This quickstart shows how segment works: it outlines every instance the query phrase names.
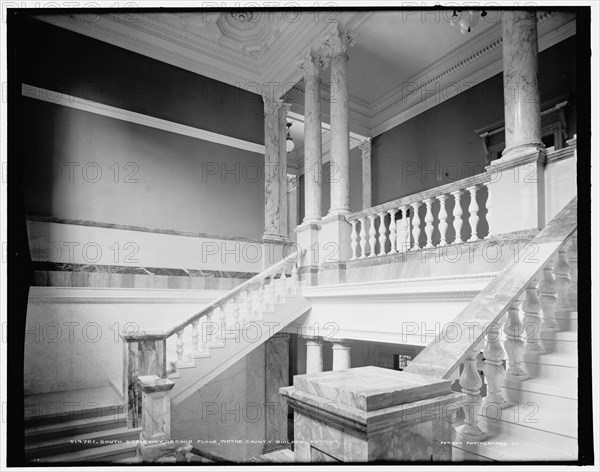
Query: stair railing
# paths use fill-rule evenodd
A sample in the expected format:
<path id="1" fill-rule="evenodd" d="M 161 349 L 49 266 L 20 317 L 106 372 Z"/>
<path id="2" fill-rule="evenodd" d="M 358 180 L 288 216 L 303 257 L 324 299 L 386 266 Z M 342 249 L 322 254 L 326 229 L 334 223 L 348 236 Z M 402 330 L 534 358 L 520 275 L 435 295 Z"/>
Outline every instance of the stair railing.
<path id="1" fill-rule="evenodd" d="M 262 320 L 263 314 L 274 312 L 276 304 L 284 304 L 287 296 L 296 296 L 299 291 L 297 263 L 306 251 L 305 250 L 295 252 L 216 299 L 203 308 L 167 330 L 148 330 L 121 334 L 124 350 L 123 392 L 126 397 L 127 423 L 129 428 L 138 427 L 142 422 L 142 397 L 146 397 L 146 391 L 153 392 L 161 390 L 168 393 L 174 384 L 168 379 L 167 352 L 167 338 L 177 335 L 176 348 L 177 358 L 175 368 L 190 367 L 196 358 L 208 357 L 208 349 L 223 346 L 227 330 Z M 168 430 L 154 434 L 160 436 L 168 435 Z M 191 346 L 191 351 L 185 352 L 185 345 Z M 189 337 L 190 343 L 183 342 L 185 337 Z"/>
<path id="2" fill-rule="evenodd" d="M 488 171 L 415 194 L 410 195 L 347 215 L 346 219 L 351 226 L 349 245 L 351 249 L 351 260 L 362 259 L 439 247 L 467 242 L 476 242 L 489 236 L 492 232 L 490 215 L 493 208 L 491 186 L 498 177 L 501 169 L 491 166 Z M 548 159 L 559 160 L 574 155 L 576 151 L 576 140 L 568 146 L 548 154 Z"/>
<path id="3" fill-rule="evenodd" d="M 479 413 L 483 406 L 486 418 L 489 411 L 493 414 L 514 404 L 502 396 L 501 387 L 505 380 L 517 381 L 529 378 L 523 363 L 523 354 L 551 352 L 554 332 L 558 330 L 555 315 L 557 308 L 565 312 L 577 310 L 570 290 L 571 272 L 570 261 L 577 259 L 568 253 L 577 253 L 577 197 L 574 197 L 564 208 L 530 243 L 536 246 L 535 257 L 518 258 L 496 276 L 442 331 L 443 335 L 430 343 L 408 366 L 404 371 L 446 379 L 455 378 L 463 365 L 459 378 L 460 389 L 467 395 L 463 408 L 466 417 L 461 433 L 466 439 L 481 440 L 486 434 L 478 425 Z M 483 384 L 480 369 L 487 379 L 487 394 L 484 401 L 480 391 Z M 500 340 L 500 330 L 505 332 L 504 349 Z M 482 366 L 479 357 L 482 350 L 484 360 Z M 519 309 L 523 312 L 522 322 L 519 314 Z M 505 370 L 505 360 L 509 367 Z"/>

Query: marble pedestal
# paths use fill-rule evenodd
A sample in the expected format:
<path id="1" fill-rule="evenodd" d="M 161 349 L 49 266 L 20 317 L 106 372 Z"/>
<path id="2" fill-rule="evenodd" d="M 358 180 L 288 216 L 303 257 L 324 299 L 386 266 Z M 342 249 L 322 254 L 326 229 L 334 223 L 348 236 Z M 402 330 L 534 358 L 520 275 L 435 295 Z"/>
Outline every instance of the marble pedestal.
<path id="1" fill-rule="evenodd" d="M 450 391 L 452 381 L 370 366 L 350 369 L 295 376 L 293 385 L 279 390 L 294 409 L 294 442 L 295 462 L 307 463 L 314 462 L 432 461 L 451 461 L 454 433 L 452 424 L 465 398 L 464 394 Z"/>
<path id="2" fill-rule="evenodd" d="M 517 158 L 507 159 L 503 157 L 495 161 L 485 169 L 490 173 L 490 181 L 486 184 L 493 199 L 493 206 L 487 217 L 490 229 L 490 235 L 496 235 L 531 229 L 541 229 L 546 225 L 545 210 L 545 169 L 546 151 L 535 151 L 524 154 Z"/>
<path id="3" fill-rule="evenodd" d="M 346 220 L 345 215 L 329 215 L 321 220 L 321 231 L 319 237 L 319 285 L 344 282 L 343 277 L 345 266 L 345 261 L 350 260 L 351 256 L 350 238 L 351 230 L 351 226 Z M 320 276 L 322 271 L 327 273 L 325 277 Z"/>
<path id="4" fill-rule="evenodd" d="M 318 281 L 317 278 L 319 259 L 319 240 L 320 224 L 316 223 L 303 223 L 296 228 L 297 240 L 297 246 L 298 250 L 307 250 L 299 264 L 300 269 L 299 274 L 301 282 L 306 285 L 311 286 L 317 285 Z"/>

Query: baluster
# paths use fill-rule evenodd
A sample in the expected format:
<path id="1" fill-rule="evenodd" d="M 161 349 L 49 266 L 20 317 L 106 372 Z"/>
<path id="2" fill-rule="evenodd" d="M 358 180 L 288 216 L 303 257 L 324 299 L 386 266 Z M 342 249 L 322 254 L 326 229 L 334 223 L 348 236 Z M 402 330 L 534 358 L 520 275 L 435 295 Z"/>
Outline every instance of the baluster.
<path id="1" fill-rule="evenodd" d="M 227 325 L 226 312 L 224 308 L 220 307 L 216 307 L 213 311 L 213 316 L 214 322 L 218 324 L 218 329 L 213 335 L 215 339 L 215 344 L 222 345 L 225 340 L 225 332 Z"/>
<path id="2" fill-rule="evenodd" d="M 479 240 L 477 233 L 477 226 L 479 221 L 478 210 L 479 212 L 479 207 L 476 200 L 478 186 L 476 185 L 467 188 L 470 194 L 470 203 L 468 209 L 470 215 L 468 219 L 470 225 L 471 231 L 471 236 L 468 240 L 468 242 L 474 242 Z"/>
<path id="3" fill-rule="evenodd" d="M 541 344 L 545 352 L 549 353 L 554 350 L 554 333 L 558 328 L 554 313 L 555 313 L 557 302 L 557 294 L 555 288 L 555 281 L 553 271 L 553 263 L 549 262 L 544 267 L 542 274 L 542 279 L 538 287 L 540 298 L 541 312 L 543 316 L 540 332 Z"/>
<path id="4" fill-rule="evenodd" d="M 285 270 L 280 275 L 280 277 L 274 280 L 275 286 L 275 304 L 280 305 L 285 304 Z"/>
<path id="5" fill-rule="evenodd" d="M 432 209 L 432 199 L 430 198 L 424 201 L 426 208 L 426 213 L 424 221 L 425 221 L 425 231 L 427 239 L 426 243 L 425 248 L 433 248 L 434 246 L 432 240 L 432 235 L 434 230 L 433 223 L 434 219 Z"/>
<path id="6" fill-rule="evenodd" d="M 291 290 L 290 294 L 293 296 L 297 296 L 299 287 L 298 272 L 296 263 L 295 262 L 292 266 L 290 281 L 291 281 Z"/>
<path id="7" fill-rule="evenodd" d="M 571 280 L 570 274 L 571 268 L 569 263 L 566 244 L 558 251 L 558 259 L 554 266 L 555 286 L 558 298 L 558 304 L 556 308 L 556 312 L 560 312 L 561 314 L 570 312 L 568 297 Z"/>
<path id="8" fill-rule="evenodd" d="M 476 352 L 471 350 L 463 363 L 464 367 L 459 379 L 459 383 L 463 393 L 467 394 L 467 398 L 464 403 L 463 408 L 465 415 L 464 425 L 461 434 L 470 438 L 481 438 L 485 435 L 478 425 L 478 415 L 482 402 L 480 394 L 480 390 L 482 386 L 482 380 L 476 368 Z"/>
<path id="9" fill-rule="evenodd" d="M 245 326 L 249 321 L 249 316 L 250 312 L 249 307 L 249 299 L 247 291 L 242 291 L 239 295 L 237 299 L 239 318 L 241 326 Z"/>
<path id="10" fill-rule="evenodd" d="M 488 387 L 487 395 L 485 401 L 486 406 L 491 403 L 496 409 L 504 409 L 512 406 L 512 403 L 507 401 L 502 397 L 501 388 L 505 373 L 503 362 L 505 354 L 500 341 L 500 324 L 495 322 L 489 324 L 486 331 L 485 346 L 483 351 L 483 355 L 485 359 L 485 364 L 483 368 L 483 372 L 487 379 Z M 494 412 L 492 417 L 496 417 L 496 412 Z"/>
<path id="11" fill-rule="evenodd" d="M 274 275 L 269 276 L 269 283 L 264 286 L 263 307 L 264 312 L 271 313 L 274 311 L 274 299 L 275 295 L 274 288 Z"/>
<path id="12" fill-rule="evenodd" d="M 437 197 L 440 203 L 440 209 L 438 213 L 438 217 L 439 221 L 438 228 L 440 232 L 440 241 L 439 246 L 444 246 L 447 244 L 446 239 L 446 233 L 448 225 L 446 220 L 448 216 L 446 208 L 446 196 L 447 195 L 443 194 Z"/>
<path id="13" fill-rule="evenodd" d="M 397 209 L 388 210 L 388 214 L 390 215 L 390 235 L 389 233 L 390 249 L 389 254 L 393 254 L 397 253 L 396 247 L 397 233 L 396 227 L 395 216 L 397 212 Z"/>
<path id="14" fill-rule="evenodd" d="M 362 217 L 364 218 L 360 218 L 360 227 L 361 225 L 360 234 L 360 243 L 361 253 L 359 257 L 361 259 L 366 257 L 367 234 L 366 229 L 366 218 Z"/>
<path id="15" fill-rule="evenodd" d="M 352 255 L 351 260 L 353 260 L 357 259 L 358 239 L 357 229 L 356 228 L 357 224 L 357 220 L 351 220 L 350 223 L 352 227 L 351 232 L 351 245 Z"/>
<path id="16" fill-rule="evenodd" d="M 399 227 L 397 235 L 397 242 L 396 246 L 398 251 L 399 252 L 403 253 L 408 250 L 410 244 L 407 244 L 407 240 L 410 236 L 408 220 L 408 206 L 401 206 L 400 210 L 402 218 L 400 221 Z"/>
<path id="17" fill-rule="evenodd" d="M 505 375 L 505 379 L 515 381 L 524 380 L 528 377 L 527 373 L 521 368 L 521 364 L 524 345 L 522 337 L 524 329 L 519 317 L 519 302 L 515 301 L 510 304 L 507 313 L 507 317 L 504 326 L 504 332 L 506 336 L 504 343 L 504 347 L 507 353 L 508 359 L 508 368 Z"/>
<path id="18" fill-rule="evenodd" d="M 184 330 L 182 329 L 176 333 L 177 335 L 176 348 L 177 358 L 176 367 L 181 367 L 185 365 L 183 361 L 183 353 L 184 349 L 183 334 Z"/>
<path id="19" fill-rule="evenodd" d="M 544 351 L 540 344 L 540 333 L 541 319 L 539 314 L 541 307 L 539 299 L 537 286 L 539 281 L 536 275 L 526 286 L 526 296 L 521 306 L 521 308 L 524 313 L 523 322 L 526 335 L 526 342 L 525 351 Z"/>
<path id="20" fill-rule="evenodd" d="M 415 251 L 420 249 L 419 239 L 421 231 L 420 226 L 421 221 L 418 214 L 418 211 L 421 204 L 422 203 L 419 202 L 411 204 L 413 211 L 412 228 L 413 244 L 412 250 Z"/>
<path id="21" fill-rule="evenodd" d="M 369 242 L 370 250 L 369 257 L 375 257 L 376 255 L 376 247 L 375 249 L 376 241 L 376 236 L 375 221 L 376 215 L 369 215 L 368 217 L 370 226 L 369 229 Z"/>
<path id="22" fill-rule="evenodd" d="M 452 244 L 462 244 L 463 242 L 461 234 L 462 225 L 463 225 L 462 217 L 463 213 L 460 200 L 463 192 L 464 191 L 460 189 L 456 191 L 450 193 L 454 198 L 454 204 L 453 215 L 454 219 L 453 221 L 453 225 L 455 232 L 455 239 Z"/>
<path id="23" fill-rule="evenodd" d="M 379 239 L 378 237 L 380 248 L 378 256 L 386 255 L 385 246 L 387 239 L 387 230 L 385 224 L 385 218 L 386 212 L 382 212 L 378 214 L 380 220 L 379 231 Z"/>
<path id="24" fill-rule="evenodd" d="M 251 317 L 251 321 L 259 321 L 263 319 L 262 313 L 263 301 L 263 293 L 262 282 L 257 289 L 252 292 Z"/>
<path id="25" fill-rule="evenodd" d="M 204 343 L 200 342 L 200 336 L 198 332 L 198 326 L 200 321 L 200 317 L 192 321 L 192 352 L 191 357 L 196 358 L 207 357 L 207 351 L 206 347 Z"/>
<path id="26" fill-rule="evenodd" d="M 487 187 L 487 199 L 485 205 L 487 211 L 486 218 L 488 226 L 488 233 L 486 239 L 490 237 L 492 233 L 492 226 L 491 222 L 492 216 L 493 201 L 492 196 L 492 189 L 491 182 L 487 182 L 483 184 Z"/>

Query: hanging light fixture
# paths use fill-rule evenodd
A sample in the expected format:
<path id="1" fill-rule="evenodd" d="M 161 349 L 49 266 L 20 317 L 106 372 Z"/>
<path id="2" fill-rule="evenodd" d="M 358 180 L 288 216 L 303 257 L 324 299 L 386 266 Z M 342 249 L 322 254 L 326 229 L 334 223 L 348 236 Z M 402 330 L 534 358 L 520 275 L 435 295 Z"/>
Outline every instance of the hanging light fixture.
<path id="1" fill-rule="evenodd" d="M 286 150 L 288 153 L 294 150 L 295 145 L 290 135 L 290 127 L 292 126 L 292 122 L 287 122 L 286 127 L 287 125 L 286 142 Z"/>
<path id="2" fill-rule="evenodd" d="M 450 24 L 454 26 L 458 25 L 460 29 L 461 34 L 465 34 L 471 32 L 472 28 L 478 23 L 479 17 L 476 11 L 472 10 L 460 11 L 454 10 L 453 14 L 450 18 Z M 481 13 L 481 17 L 485 17 L 487 13 L 484 9 Z"/>

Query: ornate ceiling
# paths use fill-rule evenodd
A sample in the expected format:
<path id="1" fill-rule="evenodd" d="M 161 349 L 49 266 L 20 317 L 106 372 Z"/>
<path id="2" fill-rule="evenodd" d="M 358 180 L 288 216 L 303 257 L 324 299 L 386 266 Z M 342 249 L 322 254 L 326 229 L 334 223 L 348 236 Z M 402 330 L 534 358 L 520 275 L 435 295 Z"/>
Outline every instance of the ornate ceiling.
<path id="1" fill-rule="evenodd" d="M 302 115 L 302 78 L 297 66 L 300 58 L 310 50 L 319 50 L 322 40 L 339 22 L 356 37 L 356 46 L 350 49 L 349 78 L 351 131 L 364 136 L 375 136 L 459 92 L 455 85 L 451 92 L 442 90 L 449 84 L 476 84 L 501 71 L 501 40 L 499 15 L 489 15 L 474 28 L 472 33 L 462 35 L 439 15 L 406 13 L 402 11 L 244 11 L 214 12 L 183 10 L 179 12 L 130 13 L 119 15 L 57 15 L 37 17 L 54 24 L 250 91 L 276 97 L 295 95 L 293 111 Z M 538 14 L 540 51 L 576 33 L 574 17 L 568 12 Z M 323 95 L 327 95 L 328 70 L 323 71 Z M 328 122 L 328 108 L 323 106 L 324 122 Z"/>

